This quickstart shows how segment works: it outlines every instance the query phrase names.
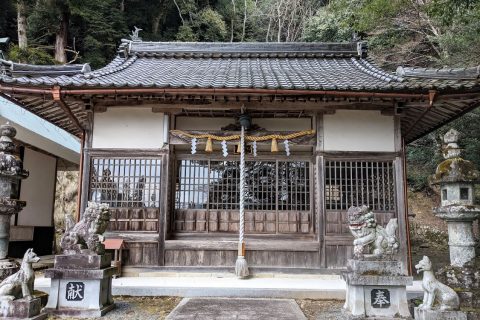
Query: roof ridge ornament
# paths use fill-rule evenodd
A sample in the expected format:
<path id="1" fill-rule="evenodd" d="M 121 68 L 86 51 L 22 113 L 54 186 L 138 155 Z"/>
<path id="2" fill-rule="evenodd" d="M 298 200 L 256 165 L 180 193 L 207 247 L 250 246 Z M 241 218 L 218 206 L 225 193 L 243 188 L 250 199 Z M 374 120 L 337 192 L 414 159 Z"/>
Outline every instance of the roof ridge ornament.
<path id="1" fill-rule="evenodd" d="M 362 58 L 366 58 L 368 54 L 368 43 L 365 41 L 358 41 L 357 44 L 357 49 L 358 55 Z"/>
<path id="2" fill-rule="evenodd" d="M 131 40 L 134 41 L 142 41 L 142 39 L 143 38 L 139 37 L 139 31 L 141 31 L 144 29 L 139 28 L 135 26 L 134 25 L 134 30 L 132 30 L 132 34 L 130 36 Z"/>

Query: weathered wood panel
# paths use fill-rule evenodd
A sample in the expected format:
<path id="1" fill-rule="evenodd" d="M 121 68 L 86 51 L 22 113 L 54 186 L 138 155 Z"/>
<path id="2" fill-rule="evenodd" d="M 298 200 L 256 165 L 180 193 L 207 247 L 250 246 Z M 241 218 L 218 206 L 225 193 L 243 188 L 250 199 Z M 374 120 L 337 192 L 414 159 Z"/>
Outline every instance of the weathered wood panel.
<path id="1" fill-rule="evenodd" d="M 277 213 L 273 211 L 247 211 L 245 213 L 245 232 L 248 234 L 265 233 L 269 234 L 282 233 L 291 233 L 304 234 L 311 233 L 313 229 L 313 220 L 311 211 L 281 211 Z M 185 209 L 177 209 L 175 212 L 175 218 L 174 222 L 175 230 L 179 232 L 219 232 L 238 233 L 239 223 L 239 211 L 223 210 Z"/>
<path id="2" fill-rule="evenodd" d="M 251 241 L 247 240 L 247 250 L 264 251 L 318 251 L 320 243 L 312 241 L 266 240 L 259 240 Z M 200 239 L 196 240 L 167 240 L 165 243 L 165 250 L 208 250 L 212 251 L 221 250 L 236 250 L 238 246 L 237 241 L 227 240 L 203 240 Z"/>
<path id="3" fill-rule="evenodd" d="M 158 265 L 158 242 L 125 242 L 125 248 L 122 253 L 123 264 L 127 266 L 133 265 L 138 266 L 153 266 Z"/>
<path id="4" fill-rule="evenodd" d="M 326 246 L 326 267 L 330 269 L 337 269 L 346 268 L 347 260 L 353 257 L 353 245 L 334 244 L 332 245 L 330 241 Z"/>
<path id="5" fill-rule="evenodd" d="M 249 266 L 254 267 L 284 267 L 307 268 L 319 268 L 319 251 L 275 251 L 253 250 L 247 250 L 246 256 Z M 215 267 L 223 266 L 234 267 L 237 256 L 237 250 L 171 250 L 167 249 L 165 252 L 165 266 L 210 266 Z"/>
<path id="6" fill-rule="evenodd" d="M 159 221 L 159 214 L 160 210 L 157 208 L 111 208 L 111 215 L 109 225 L 107 231 L 158 231 Z"/>

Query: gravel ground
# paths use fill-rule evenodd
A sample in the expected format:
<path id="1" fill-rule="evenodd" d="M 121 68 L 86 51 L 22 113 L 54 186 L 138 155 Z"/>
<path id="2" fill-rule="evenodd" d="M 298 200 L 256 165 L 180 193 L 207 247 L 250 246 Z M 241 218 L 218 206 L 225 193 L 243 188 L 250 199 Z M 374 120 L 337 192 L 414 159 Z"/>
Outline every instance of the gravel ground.
<path id="1" fill-rule="evenodd" d="M 105 320 L 154 320 L 165 319 L 166 317 L 182 299 L 178 297 L 131 297 L 116 296 L 114 297 L 116 308 L 113 310 L 100 319 Z M 59 319 L 75 319 L 73 318 L 69 318 L 49 317 L 48 320 Z"/>
<path id="2" fill-rule="evenodd" d="M 100 319 L 105 320 L 156 320 L 165 319 L 168 314 L 173 310 L 182 299 L 178 297 L 138 297 L 114 296 L 116 308 Z M 317 300 L 306 299 L 302 300 L 295 300 L 308 320 L 344 320 L 341 311 L 344 301 L 328 300 Z M 49 316 L 48 320 L 71 319 L 75 318 L 62 318 Z"/>
<path id="3" fill-rule="evenodd" d="M 345 319 L 341 312 L 344 302 L 345 301 L 331 300 L 317 300 L 306 299 L 302 300 L 296 300 L 297 304 L 298 304 L 308 320 L 341 320 Z"/>

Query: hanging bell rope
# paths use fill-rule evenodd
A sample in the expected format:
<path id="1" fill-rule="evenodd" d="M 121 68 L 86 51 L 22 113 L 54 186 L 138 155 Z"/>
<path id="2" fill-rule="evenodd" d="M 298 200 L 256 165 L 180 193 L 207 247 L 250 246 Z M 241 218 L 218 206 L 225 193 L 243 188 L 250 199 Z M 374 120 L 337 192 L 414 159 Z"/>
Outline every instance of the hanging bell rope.
<path id="1" fill-rule="evenodd" d="M 240 189 L 239 212 L 239 230 L 238 253 L 237 258 L 235 266 L 235 273 L 238 278 L 245 278 L 249 276 L 249 271 L 246 259 L 245 258 L 244 224 L 244 213 L 245 201 L 244 197 L 245 193 L 245 155 L 244 128 L 243 125 L 241 129 L 240 152 Z"/>

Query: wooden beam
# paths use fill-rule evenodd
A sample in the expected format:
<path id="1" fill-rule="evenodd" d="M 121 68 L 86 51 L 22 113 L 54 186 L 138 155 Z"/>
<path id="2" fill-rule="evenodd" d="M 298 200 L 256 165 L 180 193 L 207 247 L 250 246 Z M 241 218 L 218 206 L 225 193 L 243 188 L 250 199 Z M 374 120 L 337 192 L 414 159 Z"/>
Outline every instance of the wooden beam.
<path id="1" fill-rule="evenodd" d="M 391 102 L 369 101 L 362 102 L 354 101 L 275 101 L 266 101 L 268 100 L 244 102 L 240 101 L 214 101 L 206 103 L 197 104 L 189 103 L 164 103 L 160 100 L 153 103 L 148 100 L 140 102 L 134 102 L 127 100 L 121 101 L 117 100 L 111 101 L 95 100 L 95 107 L 105 106 L 108 107 L 143 107 L 155 108 L 157 112 L 176 113 L 180 110 L 241 110 L 242 104 L 249 110 L 283 110 L 290 111 L 297 110 L 322 111 L 327 112 L 333 109 L 378 110 L 383 110 L 392 106 Z"/>
<path id="2" fill-rule="evenodd" d="M 83 133 L 83 128 L 78 120 L 67 105 L 62 99 L 61 94 L 61 88 L 58 86 L 54 86 L 52 89 L 52 93 L 53 99 L 61 109 L 65 112 L 67 116 L 77 128 L 79 130 Z"/>

